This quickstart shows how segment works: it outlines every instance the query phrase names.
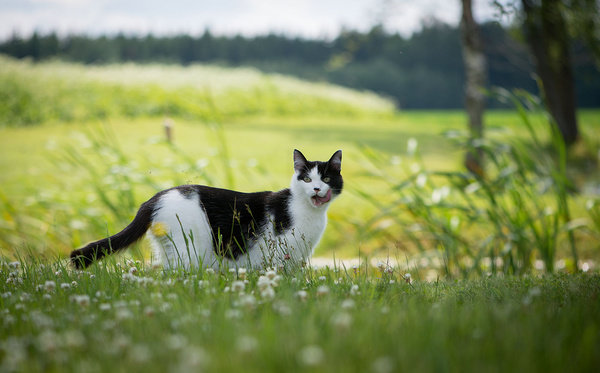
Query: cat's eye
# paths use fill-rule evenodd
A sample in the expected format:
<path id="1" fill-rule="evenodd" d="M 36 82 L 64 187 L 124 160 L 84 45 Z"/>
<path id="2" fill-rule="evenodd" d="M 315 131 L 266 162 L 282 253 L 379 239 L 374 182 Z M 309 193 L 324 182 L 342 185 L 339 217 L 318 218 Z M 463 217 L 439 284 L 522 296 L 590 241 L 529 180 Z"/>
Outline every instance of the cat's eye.
<path id="1" fill-rule="evenodd" d="M 323 180 L 323 182 L 327 183 L 330 182 L 330 178 L 328 177 L 324 177 Z"/>
<path id="2" fill-rule="evenodd" d="M 303 181 L 307 183 L 311 182 L 313 180 L 309 177 L 307 176 L 305 177 L 304 177 Z"/>

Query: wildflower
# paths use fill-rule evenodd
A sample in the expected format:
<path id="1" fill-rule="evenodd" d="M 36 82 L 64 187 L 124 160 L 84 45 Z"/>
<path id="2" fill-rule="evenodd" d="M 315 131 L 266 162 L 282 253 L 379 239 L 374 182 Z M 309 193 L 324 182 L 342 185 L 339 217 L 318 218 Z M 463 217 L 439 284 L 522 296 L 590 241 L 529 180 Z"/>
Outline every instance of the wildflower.
<path id="1" fill-rule="evenodd" d="M 405 273 L 403 277 L 406 283 L 411 284 L 412 282 L 412 278 L 410 273 Z"/>
<path id="2" fill-rule="evenodd" d="M 261 297 L 265 299 L 273 299 L 275 296 L 275 292 L 273 288 L 269 286 L 270 287 L 267 287 L 262 290 L 261 291 Z"/>
<path id="3" fill-rule="evenodd" d="M 126 308 L 119 308 L 115 314 L 116 319 L 121 321 L 124 320 L 131 319 L 133 316 L 132 312 Z"/>
<path id="4" fill-rule="evenodd" d="M 206 268 L 205 272 L 208 274 L 214 274 L 215 272 L 213 268 Z"/>
<path id="5" fill-rule="evenodd" d="M 60 341 L 57 335 L 53 331 L 47 330 L 38 335 L 37 341 L 39 345 L 41 350 L 47 353 L 55 352 L 59 349 L 60 345 Z"/>
<path id="6" fill-rule="evenodd" d="M 131 348 L 130 353 L 130 359 L 138 363 L 143 363 L 149 360 L 151 356 L 151 352 L 150 352 L 149 348 L 144 345 L 135 345 Z"/>
<path id="7" fill-rule="evenodd" d="M 91 279 L 95 279 L 96 276 L 94 274 L 90 274 L 89 277 Z"/>
<path id="8" fill-rule="evenodd" d="M 394 367 L 393 361 L 390 357 L 384 356 L 385 357 L 380 357 L 375 360 L 372 364 L 372 366 L 373 372 L 378 373 L 390 373 L 393 371 Z"/>
<path id="9" fill-rule="evenodd" d="M 167 235 L 168 231 L 168 227 L 165 223 L 159 222 L 155 222 L 154 224 L 153 222 L 151 229 L 151 233 L 156 237 L 161 237 Z"/>
<path id="10" fill-rule="evenodd" d="M 126 261 L 126 265 L 129 267 L 133 267 L 134 265 L 134 261 L 130 259 L 127 259 Z"/>
<path id="11" fill-rule="evenodd" d="M 107 311 L 111 309 L 111 305 L 108 303 L 103 303 L 99 305 L 99 309 L 102 311 Z"/>
<path id="12" fill-rule="evenodd" d="M 298 290 L 295 295 L 302 301 L 305 301 L 307 299 L 308 295 L 308 293 L 304 290 Z"/>
<path id="13" fill-rule="evenodd" d="M 73 302 L 74 301 L 82 307 L 86 307 L 89 306 L 90 302 L 90 299 L 88 295 L 76 295 L 72 297 Z"/>
<path id="14" fill-rule="evenodd" d="M 67 347 L 72 348 L 77 348 L 81 347 L 85 345 L 85 338 L 81 332 L 73 330 L 71 330 L 64 333 L 63 336 L 64 343 Z"/>
<path id="15" fill-rule="evenodd" d="M 256 350 L 258 346 L 258 342 L 255 337 L 247 336 L 243 336 L 239 337 L 236 343 L 237 350 L 242 353 L 246 354 L 251 353 Z"/>
<path id="16" fill-rule="evenodd" d="M 75 281 L 72 281 L 71 284 L 72 287 L 77 287 L 78 285 L 79 284 Z"/>
<path id="17" fill-rule="evenodd" d="M 179 360 L 180 365 L 178 370 L 183 371 L 192 371 L 199 370 L 196 368 L 206 365 L 210 360 L 209 355 L 202 348 L 195 346 L 189 346 L 182 350 Z"/>
<path id="18" fill-rule="evenodd" d="M 320 276 L 319 279 L 319 281 L 326 281 L 327 277 L 326 279 L 326 276 Z"/>
<path id="19" fill-rule="evenodd" d="M 257 282 L 257 285 L 258 287 L 261 291 L 268 287 L 271 287 L 272 283 L 271 279 L 270 281 L 266 276 L 260 276 Z"/>
<path id="20" fill-rule="evenodd" d="M 61 289 L 66 290 L 67 290 L 71 288 L 71 284 L 67 283 L 61 283 Z"/>
<path id="21" fill-rule="evenodd" d="M 351 287 L 350 291 L 350 295 L 354 296 L 355 295 L 360 294 L 358 285 L 354 284 Z"/>
<path id="22" fill-rule="evenodd" d="M 14 270 L 18 270 L 20 267 L 21 263 L 17 261 L 12 262 L 8 263 L 9 268 Z"/>
<path id="23" fill-rule="evenodd" d="M 242 315 L 241 311 L 237 309 L 229 309 L 225 311 L 225 318 L 230 319 L 240 319 Z"/>
<path id="24" fill-rule="evenodd" d="M 416 185 L 420 188 L 423 188 L 425 185 L 427 181 L 427 177 L 424 173 L 420 173 L 417 177 L 416 181 Z"/>
<path id="25" fill-rule="evenodd" d="M 277 274 L 272 268 L 265 273 L 266 277 L 270 280 L 273 280 L 277 275 Z"/>
<path id="26" fill-rule="evenodd" d="M 329 293 L 329 289 L 326 285 L 322 285 L 318 287 L 317 290 L 316 294 L 321 297 L 325 296 Z"/>
<path id="27" fill-rule="evenodd" d="M 247 294 L 248 295 L 244 295 L 240 298 L 239 303 L 242 306 L 248 309 L 253 309 L 256 303 L 256 300 L 253 295 Z"/>
<path id="28" fill-rule="evenodd" d="M 331 322 L 333 326 L 337 329 L 341 331 L 344 331 L 349 329 L 351 325 L 352 319 L 351 315 L 345 312 L 341 312 L 341 313 L 336 314 L 332 317 Z"/>
<path id="29" fill-rule="evenodd" d="M 245 288 L 245 283 L 242 281 L 234 281 L 231 286 L 232 290 L 235 292 L 240 293 L 238 292 L 243 292 Z"/>
<path id="30" fill-rule="evenodd" d="M 129 270 L 129 274 L 134 275 L 138 271 L 136 267 L 130 267 Z"/>
<path id="31" fill-rule="evenodd" d="M 204 280 L 200 280 L 198 281 L 198 285 L 200 288 L 204 288 L 208 283 L 208 282 Z"/>
<path id="32" fill-rule="evenodd" d="M 242 268 L 238 268 L 238 277 L 242 280 L 246 279 L 247 272 L 246 268 L 240 267 Z"/>
<path id="33" fill-rule="evenodd" d="M 310 366 L 316 366 L 320 364 L 324 359 L 324 352 L 318 345 L 314 345 L 304 347 L 299 353 L 298 356 L 299 360 L 303 365 Z"/>
<path id="34" fill-rule="evenodd" d="M 354 308 L 355 304 L 354 300 L 350 299 L 345 299 L 341 304 L 341 308 L 344 309 L 350 309 Z"/>
<path id="35" fill-rule="evenodd" d="M 144 314 L 149 317 L 152 317 L 155 313 L 154 307 L 148 306 L 144 308 Z"/>
<path id="36" fill-rule="evenodd" d="M 408 139 L 407 144 L 407 154 L 411 156 L 415 154 L 416 150 L 417 150 L 418 144 L 417 140 L 414 138 L 412 137 Z"/>
<path id="37" fill-rule="evenodd" d="M 187 345 L 187 340 L 184 336 L 177 334 L 172 334 L 174 335 L 169 335 L 166 339 L 166 344 L 169 349 L 174 350 L 180 350 Z"/>
<path id="38" fill-rule="evenodd" d="M 45 300 L 49 300 L 52 299 L 52 296 L 49 294 L 45 294 L 41 297 Z"/>

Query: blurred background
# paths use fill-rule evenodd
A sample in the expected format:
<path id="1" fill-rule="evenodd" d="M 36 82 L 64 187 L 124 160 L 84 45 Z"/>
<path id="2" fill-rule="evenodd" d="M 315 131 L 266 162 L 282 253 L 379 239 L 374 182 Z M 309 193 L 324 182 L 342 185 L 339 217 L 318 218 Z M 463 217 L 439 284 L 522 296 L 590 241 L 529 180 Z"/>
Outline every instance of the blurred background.
<path id="1" fill-rule="evenodd" d="M 299 147 L 309 159 L 327 159 L 338 148 L 344 149 L 344 174 L 347 184 L 344 196 L 330 208 L 330 225 L 316 255 L 324 258 L 365 256 L 406 266 L 425 276 L 470 276 L 485 273 L 507 274 L 542 271 L 595 269 L 600 252 L 600 175 L 598 171 L 600 132 L 600 12 L 596 0 L 549 1 L 430 0 L 300 1 L 158 1 L 2 0 L 0 4 L 0 244 L 2 255 L 64 255 L 77 246 L 120 230 L 135 214 L 138 206 L 160 189 L 182 183 L 197 183 L 249 191 L 286 188 L 292 171 L 291 152 Z M 135 257 L 150 258 L 145 243 L 133 250 Z"/>

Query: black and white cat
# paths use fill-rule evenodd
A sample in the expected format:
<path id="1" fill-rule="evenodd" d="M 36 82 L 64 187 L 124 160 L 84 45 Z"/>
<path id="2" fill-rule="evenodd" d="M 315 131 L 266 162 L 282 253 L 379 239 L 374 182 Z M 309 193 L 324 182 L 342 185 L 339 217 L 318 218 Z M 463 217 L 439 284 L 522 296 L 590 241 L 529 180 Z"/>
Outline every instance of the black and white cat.
<path id="1" fill-rule="evenodd" d="M 300 151 L 294 150 L 293 158 L 295 171 L 290 188 L 274 192 L 244 193 L 198 185 L 185 185 L 161 191 L 141 206 L 134 219 L 124 230 L 112 236 L 92 243 L 71 253 L 71 261 L 79 269 L 106 255 L 123 249 L 142 238 L 147 231 L 153 243 L 155 254 L 166 268 L 182 267 L 187 269 L 191 267 L 211 268 L 218 270 L 228 267 L 265 268 L 271 266 L 276 267 L 289 263 L 302 263 L 310 258 L 326 227 L 328 205 L 341 193 L 343 185 L 341 170 L 342 151 L 338 150 L 327 162 L 308 161 Z"/>

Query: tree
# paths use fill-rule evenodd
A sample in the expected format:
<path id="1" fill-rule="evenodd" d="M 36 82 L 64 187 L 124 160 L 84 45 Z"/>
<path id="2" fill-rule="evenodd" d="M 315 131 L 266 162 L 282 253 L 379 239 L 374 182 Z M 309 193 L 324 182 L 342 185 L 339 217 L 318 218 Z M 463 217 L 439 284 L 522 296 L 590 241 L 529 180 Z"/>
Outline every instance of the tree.
<path id="1" fill-rule="evenodd" d="M 537 72 L 541 82 L 543 95 L 549 111 L 553 117 L 567 146 L 573 143 L 578 139 L 579 134 L 576 115 L 576 104 L 574 82 L 572 67 L 569 33 L 562 2 L 558 0 L 522 0 L 523 9 L 525 17 L 524 24 L 524 31 L 534 58 Z"/>
<path id="2" fill-rule="evenodd" d="M 486 59 L 483 51 L 481 38 L 479 28 L 473 17 L 472 6 L 472 0 L 461 0 L 462 6 L 462 14 L 460 27 L 461 31 L 463 62 L 465 70 L 465 107 L 467 112 L 469 123 L 469 128 L 471 143 L 483 137 L 483 113 L 485 105 L 485 97 L 483 91 L 486 81 Z M 481 176 L 483 173 L 483 152 L 475 147 L 466 152 L 464 163 L 467 169 L 472 172 Z"/>

